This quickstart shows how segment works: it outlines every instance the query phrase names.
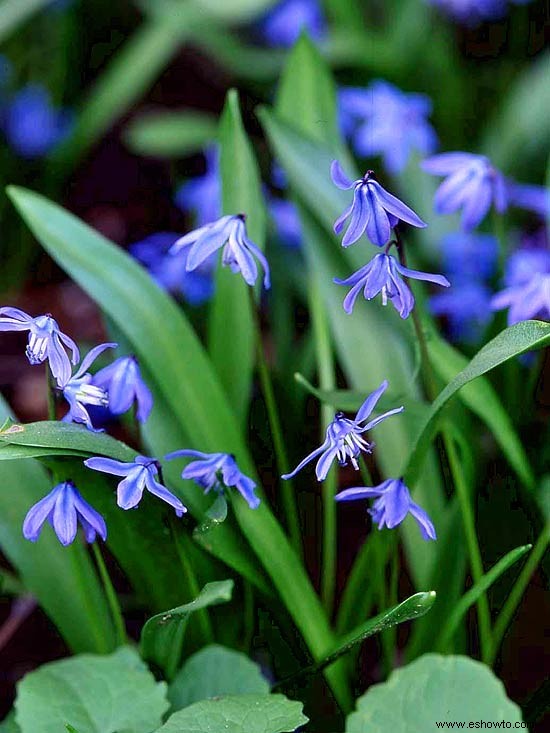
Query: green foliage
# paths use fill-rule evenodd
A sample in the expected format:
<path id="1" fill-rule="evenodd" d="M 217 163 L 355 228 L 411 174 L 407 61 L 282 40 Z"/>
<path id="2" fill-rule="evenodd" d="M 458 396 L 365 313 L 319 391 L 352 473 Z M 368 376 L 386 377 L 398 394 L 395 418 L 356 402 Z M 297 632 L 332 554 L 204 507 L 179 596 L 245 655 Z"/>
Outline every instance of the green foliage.
<path id="1" fill-rule="evenodd" d="M 191 110 L 184 111 L 172 111 L 152 112 L 134 119 L 128 126 L 125 133 L 125 140 L 130 149 L 140 155 L 159 157 L 181 157 L 202 151 L 209 144 L 216 138 L 218 123 L 216 119 L 210 115 Z"/>

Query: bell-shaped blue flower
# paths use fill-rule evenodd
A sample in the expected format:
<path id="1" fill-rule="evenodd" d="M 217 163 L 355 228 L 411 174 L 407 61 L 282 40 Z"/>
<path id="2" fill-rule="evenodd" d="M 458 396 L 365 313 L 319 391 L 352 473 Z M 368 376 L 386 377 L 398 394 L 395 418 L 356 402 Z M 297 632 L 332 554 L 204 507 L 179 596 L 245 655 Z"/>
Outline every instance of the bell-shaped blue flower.
<path id="1" fill-rule="evenodd" d="M 168 460 L 183 457 L 194 457 L 199 459 L 188 464 L 182 473 L 182 478 L 192 480 L 205 489 L 205 494 L 214 489 L 219 492 L 223 492 L 224 487 L 235 487 L 246 501 L 251 509 L 256 509 L 260 503 L 260 499 L 255 495 L 254 490 L 256 486 L 255 482 L 240 471 L 233 455 L 225 453 L 209 453 L 188 449 L 183 449 L 171 453 L 164 457 Z"/>
<path id="2" fill-rule="evenodd" d="M 507 287 L 492 298 L 491 303 L 491 309 L 498 310 L 508 308 L 508 325 L 535 318 L 546 320 L 550 320 L 550 251 L 546 250 L 519 250 L 512 255 L 507 266 L 506 281 Z"/>
<path id="3" fill-rule="evenodd" d="M 259 25 L 260 33 L 267 43 L 272 46 L 289 47 L 293 46 L 302 31 L 306 31 L 312 39 L 319 40 L 324 36 L 326 29 L 326 22 L 321 7 L 320 0 L 281 0 L 262 18 Z"/>
<path id="4" fill-rule="evenodd" d="M 93 543 L 98 535 L 105 541 L 107 534 L 106 524 L 102 516 L 83 499 L 76 487 L 71 481 L 66 481 L 57 485 L 50 493 L 31 508 L 24 519 L 23 528 L 23 534 L 26 539 L 33 542 L 37 541 L 46 520 L 51 524 L 61 544 L 67 546 L 74 542 L 79 522 L 82 527 L 87 543 Z"/>
<path id="5" fill-rule="evenodd" d="M 108 404 L 110 412 L 115 415 L 119 415 L 128 411 L 136 401 L 137 406 L 136 417 L 141 422 L 145 422 L 149 416 L 153 406 L 153 398 L 150 390 L 141 375 L 138 359 L 133 355 L 118 358 L 111 364 L 98 371 L 93 378 L 94 385 L 107 391 L 109 397 Z"/>
<path id="6" fill-rule="evenodd" d="M 179 187 L 175 195 L 175 203 L 183 212 L 194 212 L 197 226 L 202 226 L 219 218 L 222 214 L 221 187 L 219 165 L 219 150 L 217 146 L 212 146 L 205 152 L 206 164 L 206 171 L 202 176 L 198 176 L 186 182 Z"/>
<path id="7" fill-rule="evenodd" d="M 40 364 L 47 359 L 53 376 L 60 387 L 70 379 L 72 370 L 71 363 L 76 364 L 79 359 L 79 351 L 74 341 L 65 334 L 61 332 L 57 323 L 50 314 L 42 315 L 35 318 L 16 308 L 8 307 L 1 307 L 0 312 L 0 331 L 30 331 L 26 351 L 27 358 L 32 365 Z M 71 351 L 71 359 L 67 354 L 65 348 Z"/>
<path id="8" fill-rule="evenodd" d="M 258 278 L 258 270 L 255 259 L 259 260 L 264 272 L 264 288 L 270 288 L 270 275 L 268 263 L 261 250 L 248 238 L 245 222 L 245 214 L 223 216 L 218 220 L 193 231 L 177 240 L 170 250 L 172 254 L 177 254 L 184 249 L 188 249 L 186 269 L 190 272 L 201 266 L 216 251 L 223 248 L 222 261 L 222 266 L 229 266 L 233 273 L 241 273 L 246 283 L 252 287 Z"/>
<path id="9" fill-rule="evenodd" d="M 104 343 L 90 350 L 75 373 L 61 388 L 63 395 L 69 404 L 69 412 L 64 416 L 63 421 L 81 423 L 85 424 L 88 429 L 97 432 L 101 432 L 93 427 L 91 418 L 86 408 L 91 405 L 107 407 L 109 403 L 109 397 L 107 391 L 94 383 L 94 379 L 88 370 L 97 357 L 108 348 L 117 348 L 117 343 Z"/>
<path id="10" fill-rule="evenodd" d="M 379 246 L 384 246 L 390 238 L 391 230 L 401 220 L 416 227 L 423 228 L 427 226 L 417 215 L 413 210 L 383 188 L 373 177 L 373 171 L 367 171 L 363 178 L 351 181 L 342 170 L 339 162 L 335 160 L 331 166 L 331 177 L 334 184 L 339 188 L 345 190 L 354 189 L 352 205 L 335 221 L 334 230 L 336 234 L 340 234 L 349 218 L 349 224 L 346 232 L 342 240 L 342 245 L 346 247 L 354 243 L 366 232 L 371 242 Z"/>
<path id="11" fill-rule="evenodd" d="M 372 487 L 359 487 L 347 489 L 335 495 L 335 501 L 351 501 L 372 498 L 376 499 L 369 512 L 379 529 L 387 528 L 392 529 L 398 526 L 406 517 L 410 513 L 418 523 L 422 536 L 426 540 L 436 540 L 435 528 L 428 515 L 421 507 L 412 500 L 409 490 L 402 479 L 389 479 L 376 486 Z"/>
<path id="12" fill-rule="evenodd" d="M 386 412 L 371 420 L 368 420 L 380 398 L 388 386 L 388 381 L 383 381 L 379 388 L 369 395 L 365 400 L 354 419 L 345 418 L 343 413 L 337 413 L 327 428 L 324 443 L 303 459 L 291 473 L 283 475 L 282 479 L 291 479 L 307 464 L 319 456 L 316 466 L 316 474 L 318 481 L 324 481 L 333 462 L 336 458 L 340 465 L 347 465 L 349 460 L 354 468 L 358 470 L 357 458 L 362 452 L 371 453 L 373 445 L 363 438 L 363 434 L 377 425 L 392 415 L 402 412 L 404 408 L 402 406 Z"/>
<path id="13" fill-rule="evenodd" d="M 156 459 L 137 454 L 133 462 L 122 462 L 102 457 L 92 457 L 83 462 L 90 469 L 116 476 L 123 477 L 117 487 L 117 505 L 125 510 L 137 507 L 142 498 L 145 489 L 173 507 L 178 517 L 182 516 L 187 510 L 181 501 L 157 480 L 160 464 Z"/>
<path id="14" fill-rule="evenodd" d="M 351 287 L 343 302 L 343 306 L 346 313 L 351 314 L 356 300 L 362 290 L 365 299 L 370 300 L 381 293 L 383 306 L 390 301 L 403 319 L 409 316 L 414 306 L 415 301 L 412 292 L 402 277 L 431 282 L 446 287 L 450 286 L 449 281 L 442 275 L 431 274 L 413 270 L 402 265 L 392 256 L 384 253 L 376 255 L 369 263 L 344 280 L 334 279 L 335 284 Z"/>

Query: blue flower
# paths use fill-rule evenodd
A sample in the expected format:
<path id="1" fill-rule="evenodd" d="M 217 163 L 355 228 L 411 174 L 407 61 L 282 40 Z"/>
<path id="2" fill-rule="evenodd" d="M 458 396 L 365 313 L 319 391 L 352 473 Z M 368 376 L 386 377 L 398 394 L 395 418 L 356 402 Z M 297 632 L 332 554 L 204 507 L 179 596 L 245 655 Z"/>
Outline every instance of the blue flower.
<path id="1" fill-rule="evenodd" d="M 284 199 L 269 197 L 269 212 L 275 224 L 277 234 L 283 244 L 290 248 L 295 249 L 300 247 L 302 238 L 302 232 L 300 218 L 298 212 L 294 203 Z"/>
<path id="2" fill-rule="evenodd" d="M 507 180 L 507 190 L 510 203 L 517 207 L 525 209 L 534 213 L 545 219 L 550 215 L 550 190 L 546 187 L 537 185 L 525 184 L 521 184 L 511 180 Z"/>
<path id="3" fill-rule="evenodd" d="M 332 180 L 337 187 L 345 190 L 354 189 L 352 205 L 335 221 L 334 230 L 337 235 L 343 230 L 346 220 L 351 217 L 347 230 L 341 243 L 345 248 L 357 241 L 366 232 L 371 242 L 379 246 L 384 246 L 390 238 L 391 229 L 401 220 L 421 229 L 427 226 L 409 207 L 387 191 L 377 182 L 373 178 L 373 172 L 368 170 L 363 178 L 352 181 L 346 176 L 341 167 L 339 162 L 335 160 L 331 166 L 331 174 Z"/>
<path id="4" fill-rule="evenodd" d="M 491 294 L 489 290 L 483 283 L 470 278 L 453 280 L 453 288 L 448 292 L 431 297 L 429 301 L 430 311 L 437 316 L 446 316 L 448 327 L 452 340 L 476 343 L 479 339 L 485 327 L 491 319 Z"/>
<path id="5" fill-rule="evenodd" d="M 29 84 L 17 92 L 9 103 L 5 112 L 4 129 L 7 141 L 17 154 L 25 158 L 37 158 L 47 154 L 69 134 L 72 122 L 72 117 L 66 110 L 57 110 L 52 104 L 48 90 L 37 84 Z"/>
<path id="6" fill-rule="evenodd" d="M 221 189 L 219 166 L 219 151 L 217 146 L 212 146 L 205 152 L 206 164 L 206 171 L 204 175 L 195 177 L 179 187 L 175 195 L 175 202 L 178 207 L 185 212 L 193 212 L 196 217 L 196 225 L 202 226 L 219 218 L 222 214 Z"/>
<path id="7" fill-rule="evenodd" d="M 186 270 L 190 272 L 201 266 L 215 252 L 223 247 L 222 266 L 228 266 L 235 273 L 240 272 L 248 285 L 253 286 L 258 276 L 258 270 L 254 257 L 260 262 L 264 271 L 264 288 L 270 288 L 270 275 L 268 263 L 262 252 L 247 236 L 244 214 L 229 216 L 224 216 L 216 221 L 199 228 L 178 239 L 169 251 L 173 254 L 177 254 L 186 249 L 188 250 Z"/>
<path id="8" fill-rule="evenodd" d="M 50 314 L 42 315 L 35 318 L 16 308 L 8 307 L 1 307 L 0 312 L 0 331 L 29 331 L 29 336 L 25 354 L 32 366 L 48 360 L 51 371 L 59 386 L 67 383 L 71 376 L 71 363 L 76 364 L 79 359 L 79 351 L 74 341 L 59 330 L 59 326 Z M 71 360 L 66 352 L 64 346 L 72 352 Z"/>
<path id="9" fill-rule="evenodd" d="M 137 406 L 136 418 L 141 422 L 145 422 L 149 416 L 153 406 L 153 398 L 150 390 L 142 378 L 137 358 L 133 355 L 118 358 L 111 364 L 98 371 L 93 378 L 93 383 L 96 387 L 108 391 L 108 404 L 110 412 L 115 415 L 120 415 L 129 410 L 136 400 Z"/>
<path id="10" fill-rule="evenodd" d="M 464 278 L 489 278 L 494 274 L 498 259 L 498 242 L 493 235 L 476 232 L 453 232 L 444 236 L 441 241 L 441 246 L 443 258 L 443 268 L 447 273 Z"/>
<path id="11" fill-rule="evenodd" d="M 343 413 L 337 413 L 327 428 L 324 443 L 302 460 L 291 473 L 283 475 L 282 479 L 289 479 L 296 475 L 304 466 L 315 458 L 319 456 L 316 466 L 316 474 L 318 481 L 324 481 L 334 460 L 338 459 L 339 464 L 345 466 L 350 460 L 356 471 L 358 467 L 357 458 L 362 451 L 368 453 L 372 452 L 373 445 L 363 438 L 363 433 L 371 429 L 390 416 L 402 412 L 404 408 L 400 407 L 390 410 L 367 422 L 376 405 L 388 386 L 388 382 L 384 381 L 377 390 L 370 394 L 366 399 L 353 420 L 344 417 Z"/>
<path id="12" fill-rule="evenodd" d="M 73 542 L 76 536 L 78 523 L 82 526 L 87 543 L 93 543 L 98 535 L 105 541 L 107 534 L 106 525 L 103 517 L 88 504 L 82 497 L 74 484 L 70 480 L 56 485 L 52 491 L 29 510 L 24 520 L 23 527 L 23 534 L 26 539 L 33 542 L 37 541 L 45 521 L 49 521 L 62 545 L 67 546 Z"/>
<path id="13" fill-rule="evenodd" d="M 274 46 L 290 47 L 296 42 L 301 32 L 305 30 L 312 39 L 321 40 L 326 30 L 326 23 L 318 0 L 282 0 L 264 16 L 260 23 L 260 33 L 269 45 Z"/>
<path id="14" fill-rule="evenodd" d="M 378 80 L 366 88 L 345 87 L 340 90 L 338 94 L 341 126 L 344 134 L 352 139 L 354 148 L 359 155 L 366 156 L 380 155 L 388 172 L 392 174 L 399 174 L 405 168 L 412 153 L 416 151 L 423 155 L 432 154 L 437 147 L 437 135 L 427 119 L 432 109 L 431 100 L 424 94 L 406 93 L 387 82 Z"/>
<path id="15" fill-rule="evenodd" d="M 384 253 L 376 255 L 371 261 L 344 280 L 334 279 L 335 284 L 351 287 L 351 289 L 344 299 L 343 306 L 346 313 L 351 314 L 356 300 L 362 290 L 365 298 L 369 301 L 381 293 L 383 305 L 387 305 L 389 299 L 402 318 L 407 318 L 413 309 L 415 301 L 412 292 L 401 276 L 431 282 L 446 287 L 450 286 L 449 281 L 442 275 L 425 273 L 407 268 L 402 265 L 392 256 Z"/>
<path id="16" fill-rule="evenodd" d="M 214 284 L 212 274 L 214 263 L 213 258 L 209 258 L 198 268 L 192 272 L 188 272 L 186 268 L 187 264 L 188 249 L 184 249 L 174 255 L 169 254 L 170 247 L 180 238 L 179 234 L 168 232 L 158 232 L 130 246 L 129 250 L 132 255 L 147 268 L 150 274 L 160 287 L 172 293 L 181 293 L 185 301 L 193 306 L 200 306 L 212 297 L 214 290 Z"/>
<path id="17" fill-rule="evenodd" d="M 469 26 L 473 26 L 485 21 L 497 20 L 503 17 L 507 8 L 507 4 L 506 0 L 428 0 L 433 4 L 440 7 L 446 12 L 458 21 Z M 514 0 L 518 4 L 529 2 L 531 0 Z"/>
<path id="18" fill-rule="evenodd" d="M 507 286 L 504 290 L 496 294 L 491 301 L 491 308 L 497 311 L 508 307 L 508 326 L 531 318 L 550 319 L 550 250 L 518 250 L 509 260 L 505 281 Z"/>
<path id="19" fill-rule="evenodd" d="M 140 502 L 145 489 L 170 505 L 174 508 L 178 517 L 182 516 L 187 510 L 180 500 L 157 481 L 160 465 L 156 459 L 137 454 L 133 462 L 120 462 L 112 459 L 101 457 L 92 457 L 83 462 L 90 469 L 117 476 L 124 477 L 117 487 L 117 505 L 126 510 L 136 507 Z"/>
<path id="20" fill-rule="evenodd" d="M 336 501 L 351 501 L 370 498 L 377 498 L 369 512 L 380 530 L 386 527 L 392 529 L 399 525 L 410 512 L 418 524 L 424 540 L 436 540 L 435 528 L 428 515 L 419 505 L 412 501 L 409 491 L 402 479 L 389 479 L 374 487 L 361 487 L 346 489 L 335 496 Z"/>
<path id="21" fill-rule="evenodd" d="M 182 478 L 192 480 L 205 489 L 205 494 L 214 488 L 217 492 L 222 492 L 224 487 L 235 487 L 246 501 L 251 509 L 257 508 L 261 500 L 255 495 L 254 490 L 256 486 L 255 482 L 240 471 L 234 456 L 226 453 L 214 453 L 210 454 L 188 449 L 173 452 L 164 457 L 168 460 L 181 457 L 195 457 L 199 459 L 188 464 L 182 473 Z"/>
<path id="22" fill-rule="evenodd" d="M 90 405 L 105 407 L 109 404 L 109 397 L 106 390 L 95 384 L 95 380 L 88 370 L 97 357 L 108 348 L 116 348 L 117 343 L 104 343 L 92 349 L 83 360 L 75 374 L 64 384 L 60 385 L 63 395 L 69 404 L 69 412 L 64 416 L 63 421 L 81 423 L 85 424 L 88 429 L 96 432 L 100 432 L 93 427 L 91 418 L 85 406 Z"/>

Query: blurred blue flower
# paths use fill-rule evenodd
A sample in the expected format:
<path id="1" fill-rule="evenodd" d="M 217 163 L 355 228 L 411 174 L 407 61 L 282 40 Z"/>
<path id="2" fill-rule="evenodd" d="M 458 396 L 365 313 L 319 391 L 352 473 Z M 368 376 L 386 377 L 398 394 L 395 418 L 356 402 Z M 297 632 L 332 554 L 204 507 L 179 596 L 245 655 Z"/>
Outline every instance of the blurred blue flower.
<path id="1" fill-rule="evenodd" d="M 491 293 L 488 287 L 482 283 L 472 278 L 454 280 L 452 289 L 447 292 L 433 296 L 429 300 L 430 310 L 435 316 L 446 316 L 450 336 L 453 341 L 462 341 L 468 343 L 476 343 L 481 336 L 485 327 L 491 319 Z"/>
<path id="2" fill-rule="evenodd" d="M 194 481 L 200 486 L 204 488 L 206 494 L 212 489 L 222 493 L 224 487 L 235 487 L 246 501 L 251 509 L 257 508 L 261 500 L 255 495 L 254 490 L 256 486 L 255 482 L 240 471 L 234 456 L 226 453 L 209 453 L 188 449 L 184 449 L 170 453 L 164 457 L 168 460 L 181 457 L 194 457 L 199 459 L 188 464 L 181 474 L 183 479 L 189 479 Z"/>
<path id="3" fill-rule="evenodd" d="M 344 227 L 346 220 L 351 217 L 347 230 L 342 241 L 342 246 L 346 247 L 354 243 L 366 232 L 371 242 L 379 246 L 385 245 L 390 238 L 391 230 L 401 220 L 417 227 L 423 228 L 427 226 L 409 207 L 388 192 L 378 183 L 373 178 L 373 171 L 367 171 L 363 178 L 352 181 L 346 176 L 341 167 L 339 162 L 335 160 L 331 166 L 331 177 L 334 184 L 340 189 L 347 190 L 354 188 L 353 201 L 349 208 L 334 222 L 334 230 L 336 234 L 340 234 Z"/>
<path id="4" fill-rule="evenodd" d="M 358 467 L 357 458 L 362 452 L 371 453 L 373 445 L 363 438 L 362 434 L 371 429 L 392 415 L 402 412 L 404 408 L 400 407 L 388 411 L 369 421 L 364 422 L 369 418 L 380 398 L 388 386 L 388 381 L 383 381 L 379 388 L 369 395 L 360 408 L 353 420 L 344 417 L 343 413 L 338 412 L 327 428 L 324 443 L 303 459 L 291 473 L 283 475 L 282 479 L 289 479 L 296 475 L 304 466 L 319 456 L 316 466 L 316 476 L 319 482 L 325 479 L 334 460 L 338 459 L 339 465 L 346 465 L 350 460 L 356 471 Z"/>
<path id="5" fill-rule="evenodd" d="M 264 288 L 270 288 L 270 275 L 268 262 L 262 252 L 247 236 L 244 214 L 223 216 L 216 221 L 194 230 L 176 241 L 170 250 L 171 254 L 176 255 L 184 250 L 188 250 L 186 267 L 187 272 L 193 271 L 204 263 L 219 249 L 223 247 L 222 266 L 229 266 L 233 273 L 241 273 L 246 283 L 252 287 L 258 278 L 258 270 L 254 257 L 258 260 L 262 266 L 264 273 Z"/>
<path id="6" fill-rule="evenodd" d="M 492 298 L 491 306 L 494 311 L 508 308 L 508 325 L 534 318 L 545 320 L 550 319 L 550 250 L 521 249 L 511 256 L 507 266 L 505 281 L 507 287 Z"/>
<path id="7" fill-rule="evenodd" d="M 26 351 L 26 355 L 31 365 L 35 365 L 43 362 L 48 359 L 51 372 L 60 387 L 67 383 L 71 376 L 71 363 L 76 364 L 80 357 L 78 347 L 72 339 L 60 331 L 57 323 L 50 314 L 42 315 L 35 318 L 16 308 L 8 307 L 0 307 L 0 331 L 22 331 L 29 330 L 29 336 Z M 69 349 L 72 353 L 72 359 L 67 355 L 65 348 Z"/>
<path id="8" fill-rule="evenodd" d="M 346 313 L 351 314 L 356 300 L 362 289 L 365 299 L 370 300 L 380 294 L 382 295 L 382 304 L 387 305 L 388 298 L 402 318 L 407 318 L 413 309 L 415 301 L 412 293 L 402 276 L 419 280 L 428 281 L 446 287 L 450 286 L 449 281 L 442 275 L 426 273 L 410 269 L 402 265 L 392 256 L 384 253 L 376 255 L 369 263 L 344 280 L 334 279 L 335 284 L 351 287 L 351 289 L 344 299 L 343 306 Z"/>
<path id="9" fill-rule="evenodd" d="M 4 130 L 8 143 L 19 156 L 26 158 L 36 158 L 46 155 L 69 134 L 72 124 L 72 115 L 66 110 L 58 110 L 53 106 L 49 92 L 46 88 L 38 84 L 29 84 L 17 92 L 8 103 L 4 113 Z"/>
<path id="10" fill-rule="evenodd" d="M 497 20 L 503 17 L 507 9 L 507 0 L 427 0 L 432 4 L 441 8 L 456 20 L 468 26 L 473 26 L 485 21 Z M 532 0 L 510 0 L 516 4 L 526 4 Z"/>
<path id="11" fill-rule="evenodd" d="M 145 489 L 170 505 L 174 508 L 178 517 L 182 516 L 187 510 L 180 500 L 161 484 L 157 480 L 160 464 L 156 459 L 137 455 L 133 462 L 122 462 L 102 457 L 92 457 L 83 462 L 90 469 L 116 476 L 124 477 L 117 487 L 117 505 L 125 510 L 136 507 L 140 502 Z"/>
<path id="12" fill-rule="evenodd" d="M 89 430 L 99 433 L 93 426 L 86 406 L 92 405 L 106 407 L 109 403 L 108 393 L 104 388 L 95 384 L 95 380 L 88 370 L 97 357 L 108 348 L 117 348 L 117 343 L 105 343 L 91 349 L 83 360 L 75 374 L 64 384 L 60 385 L 63 395 L 69 404 L 69 411 L 62 420 L 66 422 L 84 423 Z"/>
<path id="13" fill-rule="evenodd" d="M 129 249 L 130 253 L 147 268 L 150 274 L 160 287 L 172 293 L 181 293 L 185 301 L 193 306 L 201 305 L 210 299 L 214 292 L 213 269 L 215 263 L 213 257 L 208 259 L 199 267 L 191 272 L 187 270 L 188 249 L 183 249 L 176 254 L 169 254 L 170 247 L 180 238 L 180 234 L 169 232 L 159 232 L 131 245 Z"/>
<path id="14" fill-rule="evenodd" d="M 285 199 L 277 198 L 270 195 L 268 204 L 269 212 L 275 225 L 276 231 L 281 243 L 290 248 L 295 249 L 301 247 L 302 235 L 301 223 L 298 212 L 294 203 Z"/>
<path id="15" fill-rule="evenodd" d="M 550 191 L 547 187 L 529 184 L 521 184 L 511 180 L 507 180 L 507 190 L 510 204 L 530 211 L 545 219 L 550 215 Z"/>
<path id="16" fill-rule="evenodd" d="M 283 0 L 278 3 L 260 20 L 259 27 L 260 34 L 268 44 L 272 46 L 288 47 L 293 46 L 302 31 L 306 31 L 311 38 L 317 41 L 322 39 L 326 31 L 326 22 L 320 5 L 319 0 Z"/>
<path id="17" fill-rule="evenodd" d="M 402 479 L 389 479 L 376 486 L 372 487 L 359 487 L 347 489 L 339 493 L 335 497 L 336 501 L 351 501 L 372 498 L 376 498 L 372 508 L 368 510 L 380 530 L 387 526 L 391 530 L 401 524 L 409 513 L 413 516 L 419 527 L 424 540 L 436 540 L 436 532 L 434 526 L 427 513 L 411 499 L 410 493 Z"/>
<path id="18" fill-rule="evenodd" d="M 203 226 L 219 218 L 222 214 L 221 189 L 219 166 L 219 150 L 217 146 L 212 146 L 205 151 L 206 171 L 203 176 L 198 176 L 186 182 L 179 187 L 175 195 L 175 203 L 182 211 L 195 213 L 197 227 Z"/>
<path id="19" fill-rule="evenodd" d="M 498 257 L 498 243 L 495 237 L 489 234 L 474 232 L 453 232 L 444 236 L 441 241 L 443 268 L 446 273 L 464 278 L 489 278 L 495 273 Z"/>
<path id="20" fill-rule="evenodd" d="M 105 541 L 107 534 L 106 525 L 103 517 L 84 500 L 74 484 L 70 480 L 56 485 L 52 491 L 29 510 L 24 520 L 23 527 L 23 534 L 26 539 L 33 542 L 37 541 L 45 521 L 49 521 L 62 545 L 67 546 L 73 542 L 76 536 L 78 524 L 80 521 L 87 543 L 93 543 L 98 535 Z"/>
<path id="21" fill-rule="evenodd" d="M 380 155 L 389 174 L 398 174 L 405 168 L 413 151 L 425 155 L 435 152 L 438 143 L 436 134 L 428 119 L 432 109 L 431 101 L 426 95 L 414 93 L 405 93 L 390 83 L 381 80 L 373 82 L 368 88 L 358 88 L 346 87 L 341 89 L 338 96 L 341 128 L 344 134 L 351 138 L 355 151 L 362 156 Z"/>
<path id="22" fill-rule="evenodd" d="M 141 422 L 145 422 L 149 416 L 153 406 L 153 398 L 150 390 L 142 378 L 137 358 L 132 355 L 118 358 L 111 364 L 98 371 L 93 377 L 93 384 L 107 392 L 109 411 L 115 415 L 120 415 L 129 410 L 135 401 L 137 405 L 136 417 Z"/>

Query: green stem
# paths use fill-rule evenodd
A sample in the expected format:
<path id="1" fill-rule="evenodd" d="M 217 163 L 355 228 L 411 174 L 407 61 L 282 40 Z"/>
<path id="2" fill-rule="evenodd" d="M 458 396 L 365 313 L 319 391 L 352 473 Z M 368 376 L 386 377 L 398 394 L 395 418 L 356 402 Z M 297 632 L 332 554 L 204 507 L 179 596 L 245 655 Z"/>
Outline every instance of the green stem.
<path id="1" fill-rule="evenodd" d="M 91 546 L 94 557 L 104 589 L 107 601 L 111 614 L 114 626 L 116 645 L 121 646 L 127 644 L 127 637 L 125 625 L 121 610 L 119 601 L 108 572 L 100 549 L 97 542 L 93 542 Z"/>
<path id="2" fill-rule="evenodd" d="M 399 550 L 398 535 L 394 532 L 391 537 L 390 558 L 390 577 L 387 606 L 392 607 L 397 605 L 398 601 L 399 563 Z M 383 637 L 386 637 L 386 657 L 388 665 L 388 674 L 392 670 L 396 659 L 397 643 L 397 626 L 392 626 L 383 632 Z"/>
<path id="3" fill-rule="evenodd" d="M 545 527 L 539 536 L 521 572 L 495 622 L 493 632 L 493 639 L 491 653 L 488 660 L 488 664 L 493 664 L 505 633 L 510 624 L 523 595 L 537 567 L 541 561 L 550 543 L 550 523 L 547 523 Z"/>
<path id="4" fill-rule="evenodd" d="M 48 420 L 52 421 L 56 421 L 56 395 L 54 387 L 52 382 L 52 378 L 50 370 L 48 365 L 46 365 L 46 379 L 47 401 L 47 410 Z"/>
<path id="5" fill-rule="evenodd" d="M 337 559 L 337 522 L 336 503 L 334 499 L 337 489 L 337 473 L 336 469 L 331 469 L 322 485 L 323 501 L 322 569 L 321 582 L 321 597 L 328 616 L 332 617 L 336 581 Z M 318 281 L 314 276 L 310 282 L 309 293 L 309 301 L 316 353 L 317 367 L 320 389 L 329 391 L 335 389 L 334 361 L 328 321 L 326 311 Z M 324 403 L 321 408 L 321 422 L 323 426 L 327 425 L 333 418 L 332 407 Z M 324 426 L 322 428 L 321 441 L 324 441 Z"/>
<path id="6" fill-rule="evenodd" d="M 281 474 L 289 473 L 289 463 L 284 442 L 282 428 L 269 369 L 264 351 L 260 325 L 252 288 L 249 289 L 252 312 L 255 320 L 257 348 L 257 366 L 275 452 L 278 467 Z M 292 480 L 283 480 L 281 484 L 282 501 L 288 530 L 293 547 L 300 557 L 302 553 L 302 546 L 300 524 Z"/>

